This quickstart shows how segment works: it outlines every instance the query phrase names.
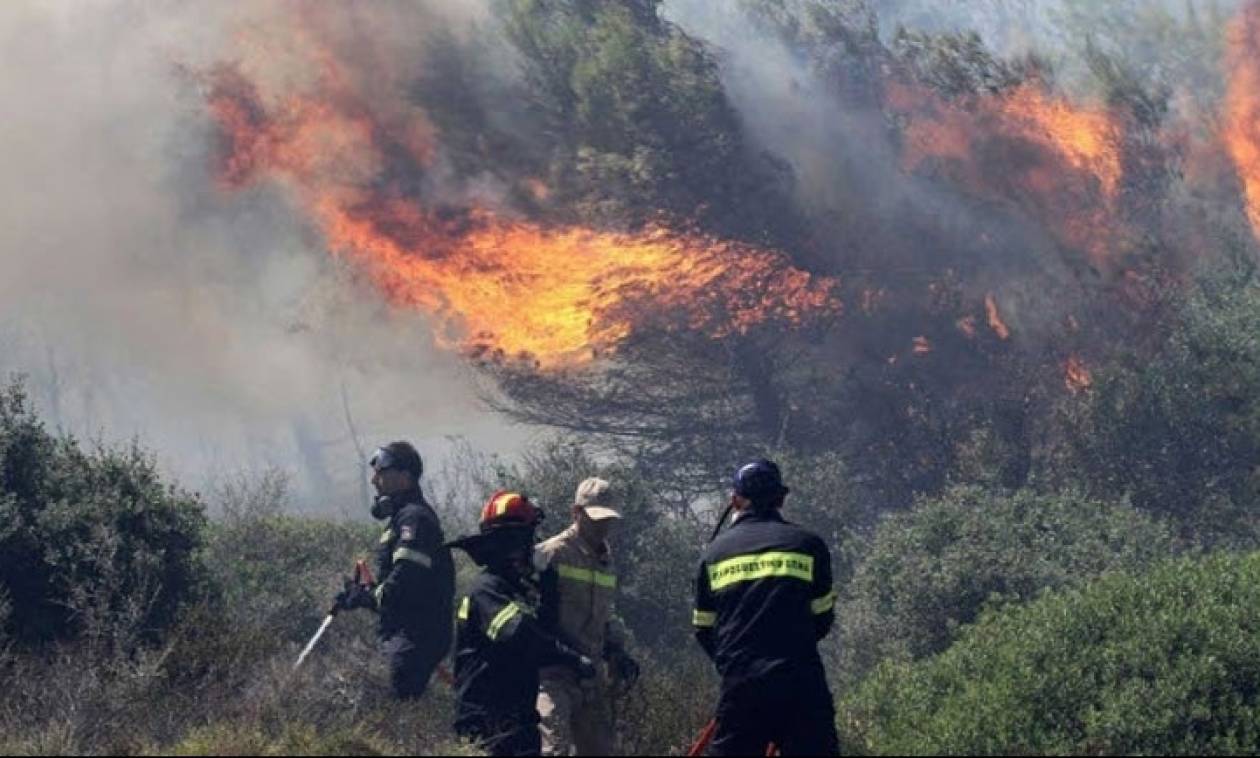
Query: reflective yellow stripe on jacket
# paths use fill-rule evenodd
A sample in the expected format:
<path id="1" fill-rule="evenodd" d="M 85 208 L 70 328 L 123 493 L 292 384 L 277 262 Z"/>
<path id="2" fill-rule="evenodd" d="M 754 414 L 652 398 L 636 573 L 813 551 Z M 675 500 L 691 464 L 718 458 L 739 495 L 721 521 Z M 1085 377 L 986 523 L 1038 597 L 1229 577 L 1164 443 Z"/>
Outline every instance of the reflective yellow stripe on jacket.
<path id="1" fill-rule="evenodd" d="M 513 601 L 499 611 L 491 621 L 486 633 L 487 637 L 491 640 L 496 640 L 505 625 L 514 618 L 522 614 L 529 615 L 529 611 Z"/>
<path id="2" fill-rule="evenodd" d="M 717 612 L 705 611 L 697 609 L 693 613 L 693 626 L 700 628 L 710 628 L 716 625 L 717 617 Z"/>
<path id="3" fill-rule="evenodd" d="M 837 597 L 837 592 L 833 589 L 832 591 L 820 598 L 814 599 L 811 603 L 811 610 L 814 615 L 818 615 L 826 613 L 830 611 L 834 608 Z"/>
<path id="4" fill-rule="evenodd" d="M 465 596 L 462 600 L 458 610 L 457 617 L 459 621 L 467 621 L 469 617 L 470 605 L 470 597 Z"/>
<path id="5" fill-rule="evenodd" d="M 790 552 L 767 552 L 758 554 L 739 556 L 721 561 L 710 566 L 708 570 L 710 589 L 715 592 L 737 583 L 775 577 L 791 578 L 812 582 L 814 578 L 814 557 L 806 554 Z"/>
<path id="6" fill-rule="evenodd" d="M 617 585 L 617 578 L 613 575 L 597 571 L 564 564 L 557 564 L 557 574 L 562 578 L 591 584 L 610 589 L 615 589 Z"/>
<path id="7" fill-rule="evenodd" d="M 417 564 L 427 568 L 432 568 L 432 559 L 424 553 L 410 548 L 400 547 L 392 554 L 392 560 L 395 562 L 406 560 Z"/>

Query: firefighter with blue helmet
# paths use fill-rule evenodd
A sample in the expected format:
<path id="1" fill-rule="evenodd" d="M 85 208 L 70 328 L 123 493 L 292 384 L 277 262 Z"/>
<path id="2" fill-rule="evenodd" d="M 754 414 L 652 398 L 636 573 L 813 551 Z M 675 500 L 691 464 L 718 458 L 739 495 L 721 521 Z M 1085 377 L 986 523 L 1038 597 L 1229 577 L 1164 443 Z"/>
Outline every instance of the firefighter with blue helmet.
<path id="1" fill-rule="evenodd" d="M 817 646 L 833 626 L 836 595 L 832 585 L 831 556 L 822 538 L 784 519 L 781 512 L 788 490 L 775 463 L 761 458 L 740 468 L 734 478 L 731 506 L 734 522 L 706 548 L 697 575 L 693 622 L 696 638 L 722 677 L 710 755 L 765 755 L 772 744 L 784 755 L 839 755 L 834 706 Z"/>

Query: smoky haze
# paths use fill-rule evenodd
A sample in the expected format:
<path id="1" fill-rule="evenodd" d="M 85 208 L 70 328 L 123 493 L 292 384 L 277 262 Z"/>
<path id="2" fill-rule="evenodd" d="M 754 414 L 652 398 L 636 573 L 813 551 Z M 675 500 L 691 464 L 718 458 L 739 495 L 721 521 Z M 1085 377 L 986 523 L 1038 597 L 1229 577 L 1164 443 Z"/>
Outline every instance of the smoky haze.
<path id="1" fill-rule="evenodd" d="M 212 173 L 217 140 L 197 72 L 250 57 L 277 31 L 298 34 L 294 19 L 315 17 L 333 37 L 373 41 L 353 48 L 358 70 L 409 76 L 430 28 L 456 31 L 490 26 L 483 0 L 216 3 L 181 0 L 8 0 L 0 4 L 0 40 L 6 64 L 0 75 L 0 161 L 0 371 L 27 373 L 36 399 L 54 424 L 79 435 L 139 436 L 172 472 L 194 487 L 217 472 L 278 466 L 292 471 L 310 508 L 334 512 L 361 493 L 356 449 L 347 431 L 342 387 L 364 446 L 400 436 L 415 439 L 428 457 L 442 456 L 450 435 L 466 435 L 476 447 L 508 454 L 520 449 L 529 435 L 480 408 L 475 376 L 458 355 L 434 346 L 431 326 L 422 316 L 389 308 L 361 275 L 332 257 L 283 192 L 264 184 L 231 194 L 220 190 Z M 970 253 L 972 219 L 956 197 L 900 176 L 877 113 L 857 111 L 838 98 L 798 51 L 736 12 L 739 0 L 665 0 L 663 14 L 722 54 L 725 87 L 754 141 L 792 166 L 799 200 L 824 239 L 854 227 L 871 237 L 842 241 L 860 257 L 839 262 L 838 269 L 883 261 L 888 249 L 918 249 L 888 235 L 919 235 Z M 1059 61 L 1079 60 L 1081 40 L 1062 39 L 1056 20 L 1094 6 L 1079 0 L 872 1 L 886 36 L 900 24 L 931 31 L 975 29 L 1003 55 L 1038 50 Z M 1030 332 L 1020 313 L 1055 314 L 1070 303 L 1056 285 L 1072 281 L 1044 234 L 1012 222 L 1010 229 L 988 228 L 1033 252 L 1023 264 L 988 256 L 976 292 L 995 290 L 1018 335 Z M 1104 21 L 1121 25 L 1153 10 L 1227 14 L 1236 0 L 1109 3 Z M 444 176 L 440 158 L 429 178 L 448 196 L 462 194 L 493 206 L 502 189 L 486 176 Z M 1037 266 L 1056 286 L 1021 292 L 1018 265 Z M 514 76 L 511 52 L 491 38 L 480 49 L 503 56 L 488 67 L 507 80 Z M 827 224 L 842 209 L 865 206 L 869 224 Z M 359 84 L 388 89 L 382 100 L 408 85 L 384 74 Z M 930 219 L 934 229 L 905 229 L 907 219 Z M 265 74 L 302 77 L 280 67 Z"/>
<path id="2" fill-rule="evenodd" d="M 414 439 L 428 458 L 442 458 L 452 434 L 464 436 L 477 448 L 512 455 L 526 436 L 481 410 L 470 376 L 457 357 L 435 347 L 424 319 L 388 309 L 366 283 L 328 256 L 280 194 L 263 188 L 227 196 L 209 175 L 214 138 L 193 74 L 230 51 L 239 30 L 266 21 L 268 13 L 301 11 L 300 5 L 114 0 L 10 0 L 0 5 L 0 45 L 6 59 L 0 82 L 5 113 L 0 132 L 0 373 L 26 373 L 32 395 L 51 423 L 80 435 L 117 440 L 135 436 L 156 452 L 162 466 L 193 488 L 220 474 L 278 466 L 291 472 L 303 507 L 326 512 L 355 511 L 361 472 L 343 408 L 343 389 L 364 446 L 399 437 Z M 452 17 L 470 13 L 471 4 L 451 4 Z"/>

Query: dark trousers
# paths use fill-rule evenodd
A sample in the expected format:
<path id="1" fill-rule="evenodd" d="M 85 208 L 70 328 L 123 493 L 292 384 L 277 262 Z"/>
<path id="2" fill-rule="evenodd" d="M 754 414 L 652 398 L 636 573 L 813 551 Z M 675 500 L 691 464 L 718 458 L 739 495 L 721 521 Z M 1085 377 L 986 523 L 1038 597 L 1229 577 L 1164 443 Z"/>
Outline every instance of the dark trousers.
<path id="1" fill-rule="evenodd" d="M 469 740 L 491 756 L 541 756 L 541 737 L 535 713 L 533 719 L 522 716 L 506 716 L 500 717 L 488 716 L 461 720 L 455 726 L 456 733 L 461 737 Z"/>
<path id="2" fill-rule="evenodd" d="M 426 690 L 433 673 L 446 655 L 446 651 L 433 651 L 417 645 L 412 639 L 413 635 L 403 632 L 398 632 L 382 641 L 381 646 L 388 663 L 392 693 L 399 700 L 411 700 L 421 697 Z"/>
<path id="3" fill-rule="evenodd" d="M 834 706 L 821 666 L 811 667 L 805 670 L 795 669 L 739 682 L 725 682 L 716 713 L 717 727 L 707 754 L 713 756 L 765 756 L 773 745 L 782 755 L 827 756 L 839 755 Z"/>

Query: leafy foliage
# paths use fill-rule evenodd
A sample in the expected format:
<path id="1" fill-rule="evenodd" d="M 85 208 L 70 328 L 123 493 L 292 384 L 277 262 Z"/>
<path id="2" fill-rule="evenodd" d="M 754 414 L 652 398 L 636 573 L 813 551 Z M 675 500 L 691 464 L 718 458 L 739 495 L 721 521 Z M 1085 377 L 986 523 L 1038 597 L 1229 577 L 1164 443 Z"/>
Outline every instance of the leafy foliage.
<path id="1" fill-rule="evenodd" d="M 24 644 L 42 643 L 88 633 L 106 644 L 130 645 L 153 636 L 173 623 L 180 608 L 200 595 L 202 578 L 198 557 L 206 518 L 197 498 L 163 482 L 151 457 L 137 446 L 86 451 L 73 437 L 51 435 L 35 416 L 20 385 L 14 384 L 0 392 L 0 552 L 0 583 L 13 610 L 8 625 L 14 638 Z"/>
<path id="2" fill-rule="evenodd" d="M 840 613 L 843 626 L 844 677 L 855 680 L 883 659 L 914 660 L 938 654 L 953 644 L 961 627 L 974 621 L 984 610 L 1030 601 L 1047 590 L 1082 583 L 1109 571 L 1140 568 L 1173 552 L 1173 541 L 1166 528 L 1128 506 L 1107 504 L 1072 494 L 1040 495 L 1024 490 L 1008 495 L 975 487 L 959 487 L 937 498 L 920 502 L 913 511 L 889 517 L 879 526 L 850 586 Z"/>
<path id="3" fill-rule="evenodd" d="M 1143 575 L 1113 574 L 1085 587 L 1053 594 L 1027 606 L 987 616 L 941 656 L 915 664 L 885 664 L 846 702 L 842 719 L 860 747 L 882 754 L 1236 754 L 1260 750 L 1260 694 L 1254 684 L 1260 673 L 1260 555 L 1216 557 L 1165 563 Z"/>
<path id="4" fill-rule="evenodd" d="M 736 113 L 727 100 L 712 52 L 659 17 L 655 0 L 613 1 L 569 0 L 507 0 L 502 7 L 507 34 L 524 59 L 531 102 L 554 137 L 554 159 L 549 172 L 555 193 L 552 205 L 573 208 L 584 222 L 615 226 L 648 222 L 660 215 L 747 239 L 761 239 L 790 230 L 794 217 L 773 166 L 747 148 Z"/>

